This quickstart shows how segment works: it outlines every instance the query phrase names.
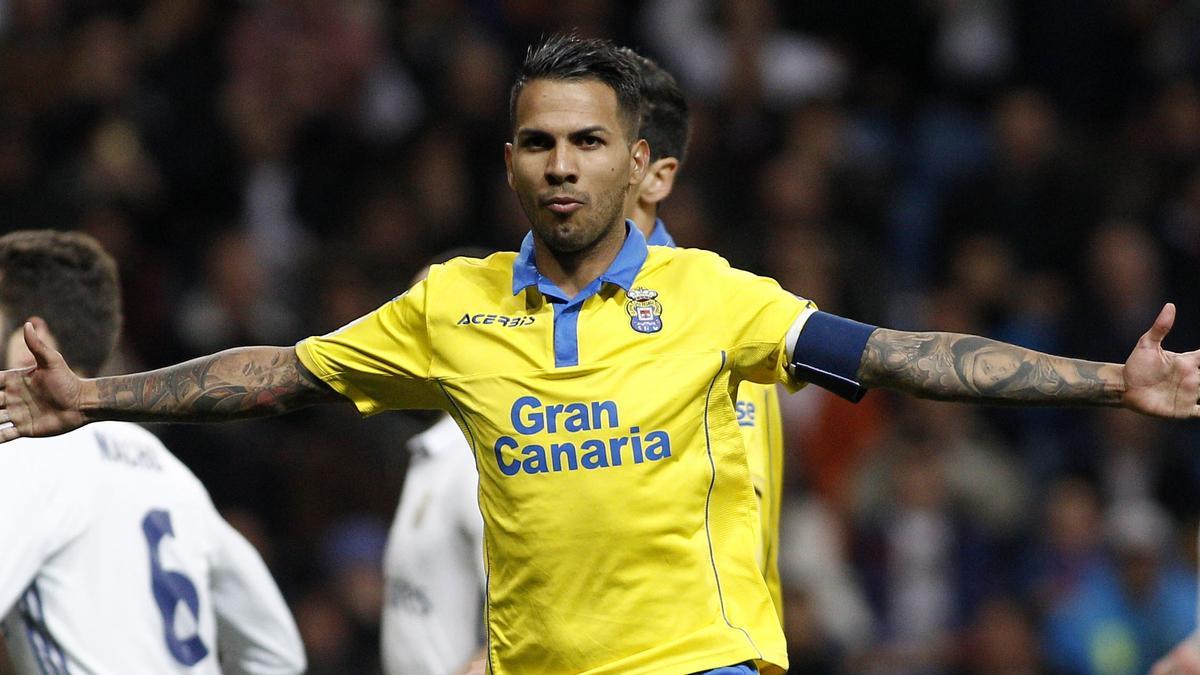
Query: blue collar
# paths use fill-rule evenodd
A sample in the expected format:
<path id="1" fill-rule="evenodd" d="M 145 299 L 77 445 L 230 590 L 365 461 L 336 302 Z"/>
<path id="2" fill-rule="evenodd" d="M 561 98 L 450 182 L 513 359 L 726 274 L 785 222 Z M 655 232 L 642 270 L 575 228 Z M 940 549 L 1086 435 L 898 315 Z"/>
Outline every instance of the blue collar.
<path id="1" fill-rule="evenodd" d="M 666 246 L 674 248 L 676 243 L 668 232 L 664 223 L 660 218 L 656 218 L 655 225 L 647 240 L 647 244 L 652 245 Z"/>
<path id="2" fill-rule="evenodd" d="M 646 239 L 631 220 L 626 219 L 626 236 L 621 249 L 606 271 L 598 277 L 599 282 L 613 283 L 625 290 L 629 291 L 648 254 Z M 530 286 L 536 286 L 545 293 L 569 301 L 554 284 L 540 274 L 536 266 L 533 235 L 531 231 L 524 239 L 519 253 L 513 264 L 513 280 L 512 293 L 516 295 Z"/>

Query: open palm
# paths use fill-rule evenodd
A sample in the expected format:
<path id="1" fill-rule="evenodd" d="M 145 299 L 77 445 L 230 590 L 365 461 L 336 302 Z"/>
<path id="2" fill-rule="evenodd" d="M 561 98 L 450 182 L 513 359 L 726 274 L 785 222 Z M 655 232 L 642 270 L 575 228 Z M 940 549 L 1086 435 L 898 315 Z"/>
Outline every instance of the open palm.
<path id="1" fill-rule="evenodd" d="M 1141 337 L 1125 364 L 1124 373 L 1125 391 L 1122 399 L 1127 408 L 1149 415 L 1173 418 L 1200 418 L 1200 350 L 1183 353 L 1175 353 L 1164 350 L 1161 343 L 1173 325 L 1176 311 L 1174 304 L 1168 303 L 1163 308 L 1152 327 Z"/>
<path id="2" fill-rule="evenodd" d="M 82 380 L 70 370 L 61 354 L 50 347 L 39 337 L 31 324 L 25 323 L 24 338 L 35 360 L 35 367 L 0 372 L 0 443 L 20 437 L 36 437 L 57 435 L 81 426 L 85 420 L 78 408 Z"/>

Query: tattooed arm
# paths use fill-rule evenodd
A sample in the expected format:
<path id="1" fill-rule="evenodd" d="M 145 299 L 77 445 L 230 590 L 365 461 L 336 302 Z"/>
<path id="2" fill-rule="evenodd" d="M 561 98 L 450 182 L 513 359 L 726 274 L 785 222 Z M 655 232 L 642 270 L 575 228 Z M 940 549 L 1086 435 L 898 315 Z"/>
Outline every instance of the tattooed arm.
<path id="1" fill-rule="evenodd" d="M 924 398 L 1018 405 L 1100 405 L 1125 407 L 1148 415 L 1179 418 L 1200 417 L 1200 350 L 1178 354 L 1163 350 L 1161 343 L 1174 322 L 1175 307 L 1167 304 L 1152 327 L 1140 339 L 1125 364 L 1102 363 L 1052 356 L 982 337 L 948 333 L 917 333 L 875 328 L 869 338 L 860 363 L 858 376 L 863 385 L 892 388 Z"/>
<path id="2" fill-rule="evenodd" d="M 872 333 L 863 356 L 859 374 L 863 384 L 900 390 L 924 398 L 954 401 L 974 401 L 1004 404 L 1066 404 L 1121 405 L 1123 388 L 1122 366 L 1056 357 L 981 337 L 949 333 L 917 333 L 878 329 Z"/>
<path id="3" fill-rule="evenodd" d="M 79 408 L 88 420 L 111 419 L 153 422 L 157 421 L 188 422 L 216 421 L 276 415 L 317 403 L 345 400 L 308 371 L 298 358 L 293 347 L 248 347 L 229 350 L 173 366 L 144 373 L 100 378 L 82 381 Z"/>
<path id="4" fill-rule="evenodd" d="M 61 355 L 44 342 L 27 323 L 24 336 L 36 363 L 35 367 L 0 372 L 0 443 L 17 438 L 57 435 L 94 421 L 109 419 L 156 422 L 195 422 L 239 419 L 278 414 L 313 404 L 345 400 L 309 372 L 299 360 L 293 347 L 254 347 L 233 349 L 162 369 L 138 374 L 89 379 L 78 378 L 70 369 Z"/>

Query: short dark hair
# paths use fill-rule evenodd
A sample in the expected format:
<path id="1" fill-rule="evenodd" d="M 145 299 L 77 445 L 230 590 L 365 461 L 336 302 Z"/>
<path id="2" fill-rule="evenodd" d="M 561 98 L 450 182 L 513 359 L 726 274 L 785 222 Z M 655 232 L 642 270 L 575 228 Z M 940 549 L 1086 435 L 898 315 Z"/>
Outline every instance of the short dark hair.
<path id="1" fill-rule="evenodd" d="M 651 59 L 625 48 L 638 65 L 641 78 L 641 111 L 639 135 L 648 141 L 652 162 L 665 157 L 675 157 L 681 164 L 685 161 L 690 133 L 690 119 L 687 101 L 681 88 L 673 76 Z"/>
<path id="2" fill-rule="evenodd" d="M 517 101 L 522 90 L 530 81 L 542 79 L 553 80 L 597 80 L 609 86 L 616 94 L 619 114 L 631 141 L 635 140 L 640 118 L 641 95 L 640 88 L 641 77 L 636 62 L 628 51 L 619 48 L 609 40 L 582 37 L 572 34 L 553 34 L 528 48 L 510 93 L 510 126 L 515 132 Z"/>
<path id="3" fill-rule="evenodd" d="M 94 238 L 82 233 L 39 230 L 13 232 L 0 238 L 0 310 L 3 314 L 4 337 L 9 336 L 31 317 L 40 316 L 52 330 L 60 351 L 72 367 L 82 374 L 90 376 L 99 372 L 115 347 L 122 325 L 120 288 L 116 263 Z"/>

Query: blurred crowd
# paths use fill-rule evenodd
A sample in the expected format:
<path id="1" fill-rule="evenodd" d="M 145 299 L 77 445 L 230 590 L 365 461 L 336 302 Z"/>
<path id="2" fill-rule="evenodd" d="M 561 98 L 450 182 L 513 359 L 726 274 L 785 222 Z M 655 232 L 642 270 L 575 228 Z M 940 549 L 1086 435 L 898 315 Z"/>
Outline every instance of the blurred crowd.
<path id="1" fill-rule="evenodd" d="M 127 310 L 125 337 L 113 372 L 155 367 L 235 345 L 284 344 L 334 329 L 399 294 L 426 259 L 454 245 L 515 249 L 528 226 L 503 176 L 509 83 L 526 45 L 545 32 L 573 29 L 633 46 L 676 74 L 694 106 L 691 152 L 663 216 L 680 245 L 709 248 L 838 314 L 899 328 L 976 332 L 1054 353 L 1121 362 L 1167 299 L 1180 305 L 1168 349 L 1200 347 L 1200 5 L 1187 1 L 817 0 L 782 3 L 752 0 L 0 0 L 0 231 L 47 227 L 85 230 L 100 239 L 120 260 Z M 855 407 L 811 387 L 784 400 L 788 447 L 781 555 L 793 673 L 1139 673 L 1195 626 L 1200 485 L 1200 428 L 1154 422 L 1120 411 L 980 409 L 873 394 Z M 207 485 L 222 511 L 258 546 L 279 581 L 302 629 L 314 675 L 377 672 L 382 547 L 406 466 L 405 440 L 430 420 L 398 412 L 360 421 L 348 406 L 260 422 L 154 429 Z"/>

